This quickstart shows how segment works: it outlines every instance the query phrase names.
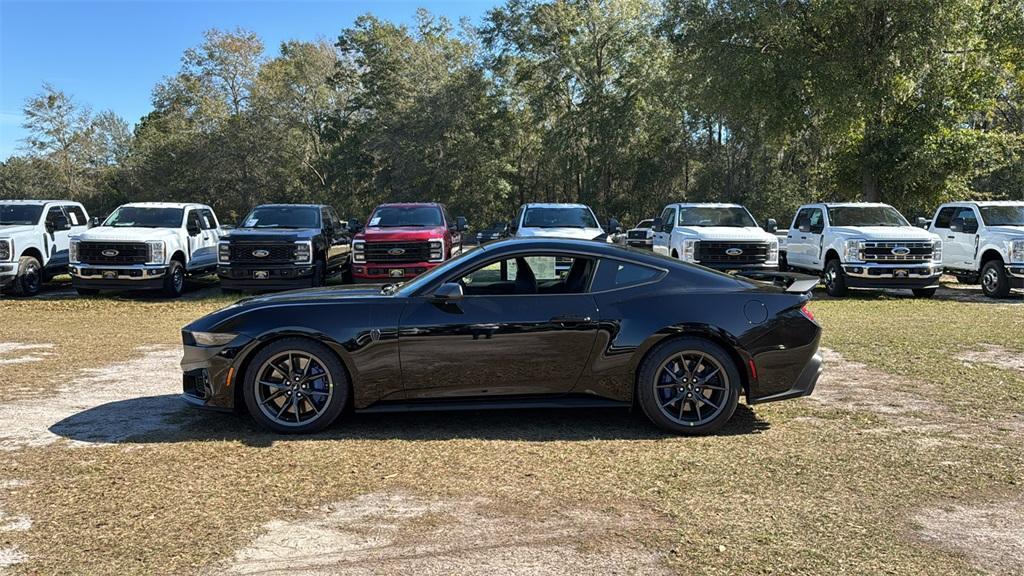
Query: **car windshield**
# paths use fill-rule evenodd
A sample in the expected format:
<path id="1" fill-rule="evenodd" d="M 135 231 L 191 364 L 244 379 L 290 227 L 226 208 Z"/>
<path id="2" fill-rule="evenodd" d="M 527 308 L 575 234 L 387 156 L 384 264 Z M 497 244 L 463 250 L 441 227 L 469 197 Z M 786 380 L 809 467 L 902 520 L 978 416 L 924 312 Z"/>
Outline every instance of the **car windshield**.
<path id="1" fill-rule="evenodd" d="M 376 209 L 369 220 L 368 227 L 436 227 L 444 225 L 441 210 L 435 206 L 383 206 Z"/>
<path id="2" fill-rule="evenodd" d="M 523 227 L 532 228 L 599 228 L 597 222 L 590 209 L 586 207 L 531 207 L 526 210 L 523 221 Z"/>
<path id="3" fill-rule="evenodd" d="M 984 222 L 987 226 L 1024 226 L 1024 204 L 1019 205 L 999 206 L 984 206 L 980 207 L 981 215 Z"/>
<path id="4" fill-rule="evenodd" d="M 285 228 L 290 229 L 319 228 L 321 220 L 318 208 L 307 206 L 265 206 L 255 208 L 243 221 L 243 228 Z"/>
<path id="5" fill-rule="evenodd" d="M 122 206 L 108 217 L 102 226 L 119 227 L 171 228 L 176 228 L 181 226 L 183 215 L 183 208 L 166 208 L 131 206 Z"/>
<path id="6" fill-rule="evenodd" d="M 647 219 L 639 222 L 639 223 L 634 227 L 638 229 L 651 228 L 653 225 L 653 219 Z"/>
<path id="7" fill-rule="evenodd" d="M 0 225 L 35 225 L 39 220 L 42 214 L 43 209 L 43 205 L 9 204 L 0 204 Z"/>
<path id="8" fill-rule="evenodd" d="M 905 218 L 894 208 L 889 206 L 841 206 L 839 207 L 830 207 L 828 211 L 830 225 L 835 226 L 887 226 L 896 227 L 909 225 Z"/>
<path id="9" fill-rule="evenodd" d="M 744 207 L 681 207 L 678 216 L 678 226 L 693 226 L 700 227 L 704 226 L 727 227 L 756 227 L 756 223 Z"/>

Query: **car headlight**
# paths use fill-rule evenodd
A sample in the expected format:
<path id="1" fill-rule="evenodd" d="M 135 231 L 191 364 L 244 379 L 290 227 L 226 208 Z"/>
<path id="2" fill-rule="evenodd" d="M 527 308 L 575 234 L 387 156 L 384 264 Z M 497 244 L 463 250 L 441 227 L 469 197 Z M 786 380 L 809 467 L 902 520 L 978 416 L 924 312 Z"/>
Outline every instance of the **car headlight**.
<path id="1" fill-rule="evenodd" d="M 0 239 L 0 261 L 9 261 L 12 259 L 13 249 L 13 241 L 10 239 Z"/>
<path id="2" fill-rule="evenodd" d="M 683 241 L 683 253 L 681 254 L 682 260 L 690 262 L 696 262 L 696 254 L 699 241 L 692 239 L 688 239 Z"/>
<path id="3" fill-rule="evenodd" d="M 190 332 L 193 341 L 199 346 L 221 346 L 227 344 L 236 338 L 238 334 L 230 333 L 193 332 Z"/>
<path id="4" fill-rule="evenodd" d="M 147 261 L 148 264 L 160 264 L 164 263 L 165 255 L 165 245 L 163 240 L 151 240 L 146 242 L 148 248 L 149 254 Z"/>
<path id="5" fill-rule="evenodd" d="M 858 262 L 862 261 L 861 252 L 863 245 L 863 240 L 857 239 L 848 239 L 844 245 L 844 262 Z"/>
<path id="6" fill-rule="evenodd" d="M 230 261 L 230 245 L 228 241 L 223 241 L 218 244 L 218 262 L 222 264 L 228 264 Z"/>
<path id="7" fill-rule="evenodd" d="M 352 243 L 352 260 L 355 262 L 365 262 L 365 240 L 354 240 Z"/>
<path id="8" fill-rule="evenodd" d="M 1016 239 L 1011 242 L 1010 258 L 1011 262 L 1018 263 L 1024 262 L 1024 239 Z"/>
<path id="9" fill-rule="evenodd" d="M 295 244 L 295 263 L 304 264 L 312 263 L 313 259 L 312 254 L 312 241 L 297 241 Z"/>
<path id="10" fill-rule="evenodd" d="M 439 262 L 444 260 L 444 243 L 443 239 L 435 239 L 429 241 L 430 250 L 429 257 L 429 261 L 434 262 Z"/>
<path id="11" fill-rule="evenodd" d="M 934 261 L 941 262 L 942 258 L 942 240 L 937 240 L 933 242 L 932 260 Z"/>
<path id="12" fill-rule="evenodd" d="M 69 263 L 80 263 L 79 250 L 80 241 L 73 239 L 69 241 Z M 0 254 L 0 260 L 3 260 L 1 252 Z"/>
<path id="13" fill-rule="evenodd" d="M 779 243 L 777 239 L 769 242 L 768 253 L 766 263 L 770 264 L 778 262 L 779 250 Z"/>

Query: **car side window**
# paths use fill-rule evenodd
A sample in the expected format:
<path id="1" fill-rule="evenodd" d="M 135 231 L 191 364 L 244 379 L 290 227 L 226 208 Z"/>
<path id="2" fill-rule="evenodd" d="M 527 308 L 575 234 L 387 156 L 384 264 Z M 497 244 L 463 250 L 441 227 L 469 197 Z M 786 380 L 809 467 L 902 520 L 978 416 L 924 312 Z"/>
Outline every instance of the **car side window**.
<path id="1" fill-rule="evenodd" d="M 70 226 L 83 226 L 87 224 L 87 219 L 84 211 L 81 207 L 73 205 L 65 205 L 64 207 L 69 219 Z"/>
<path id="2" fill-rule="evenodd" d="M 202 227 L 198 213 L 196 210 L 189 210 L 187 217 L 187 226 L 195 226 L 201 229 Z"/>
<path id="3" fill-rule="evenodd" d="M 601 259 L 597 273 L 593 283 L 592 292 L 598 292 L 638 285 L 654 281 L 665 273 L 661 270 L 642 265 L 611 259 Z"/>
<path id="4" fill-rule="evenodd" d="M 662 231 L 666 231 L 666 229 L 671 229 L 674 225 L 675 212 L 673 208 L 666 208 L 663 212 L 661 217 L 662 221 Z"/>
<path id="5" fill-rule="evenodd" d="M 959 209 L 956 207 L 948 206 L 941 209 L 936 217 L 934 227 L 936 228 L 949 229 L 955 212 Z"/>
<path id="6" fill-rule="evenodd" d="M 820 208 L 814 208 L 809 210 L 809 219 L 810 229 L 812 233 L 821 233 L 824 228 L 824 222 L 823 213 Z"/>
<path id="7" fill-rule="evenodd" d="M 470 296 L 517 295 L 531 294 L 546 295 L 582 293 L 587 290 L 596 263 L 591 258 L 547 255 L 529 255 L 509 258 L 489 263 L 461 276 L 458 281 L 463 287 L 464 294 Z"/>
<path id="8" fill-rule="evenodd" d="M 205 230 L 216 229 L 217 226 L 215 217 L 211 211 L 206 209 L 203 209 L 199 211 L 200 228 Z"/>
<path id="9" fill-rule="evenodd" d="M 56 221 L 59 216 L 63 216 L 64 214 L 63 210 L 58 206 L 53 206 L 48 210 L 46 218 L 46 225 L 54 225 Z"/>
<path id="10" fill-rule="evenodd" d="M 968 207 L 963 207 L 955 214 L 954 218 L 961 218 L 968 227 L 977 225 L 977 216 L 972 208 Z"/>

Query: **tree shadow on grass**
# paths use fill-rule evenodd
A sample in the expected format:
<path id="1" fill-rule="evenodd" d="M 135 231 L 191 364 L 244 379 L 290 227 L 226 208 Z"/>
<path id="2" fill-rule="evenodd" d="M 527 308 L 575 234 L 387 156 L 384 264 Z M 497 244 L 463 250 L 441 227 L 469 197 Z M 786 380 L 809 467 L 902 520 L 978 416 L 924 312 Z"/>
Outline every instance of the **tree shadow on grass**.
<path id="1" fill-rule="evenodd" d="M 564 441 L 654 439 L 676 437 L 655 427 L 640 413 L 622 409 L 540 409 L 371 414 L 345 414 L 327 430 L 313 435 L 281 435 L 268 432 L 259 427 L 246 415 L 201 411 L 188 406 L 176 395 L 161 395 L 113 402 L 94 407 L 64 418 L 49 428 L 50 433 L 75 441 L 92 444 L 109 443 L 172 443 L 206 441 L 238 441 L 250 446 L 268 446 L 276 442 L 339 440 L 382 440 L 429 441 L 466 439 L 508 441 Z M 756 434 L 768 430 L 771 424 L 759 418 L 750 407 L 740 404 L 731 420 L 715 435 L 724 436 Z"/>

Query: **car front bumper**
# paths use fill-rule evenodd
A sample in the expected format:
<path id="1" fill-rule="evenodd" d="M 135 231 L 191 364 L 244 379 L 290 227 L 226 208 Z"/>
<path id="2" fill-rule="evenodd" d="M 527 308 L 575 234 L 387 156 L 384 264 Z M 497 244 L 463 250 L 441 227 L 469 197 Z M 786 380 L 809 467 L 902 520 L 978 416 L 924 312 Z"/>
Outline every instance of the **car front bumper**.
<path id="1" fill-rule="evenodd" d="M 644 248 L 651 249 L 653 246 L 653 239 L 631 239 L 627 238 L 625 242 L 627 246 L 639 248 Z"/>
<path id="2" fill-rule="evenodd" d="M 183 356 L 181 361 L 182 377 L 182 399 L 193 406 L 222 411 L 232 411 L 235 407 L 235 389 L 241 384 L 236 365 L 245 352 L 250 349 L 255 340 L 240 334 L 232 342 L 222 346 L 201 346 L 189 341 L 188 333 L 183 333 Z"/>
<path id="3" fill-rule="evenodd" d="M 218 265 L 217 274 L 223 288 L 239 290 L 255 291 L 268 290 L 284 290 L 307 287 L 311 286 L 316 268 L 312 265 L 258 266 Z"/>
<path id="4" fill-rule="evenodd" d="M 1013 263 L 1006 266 L 1007 277 L 1011 288 L 1018 289 L 1024 289 L 1024 264 Z"/>
<path id="5" fill-rule="evenodd" d="M 17 276 L 18 270 L 18 263 L 14 262 L 8 263 L 0 263 L 0 287 L 4 287 L 13 282 Z"/>
<path id="6" fill-rule="evenodd" d="M 752 264 L 707 263 L 696 262 L 698 265 L 720 271 L 727 272 L 740 272 L 763 271 L 778 271 L 778 263 Z"/>
<path id="7" fill-rule="evenodd" d="M 162 288 L 167 269 L 167 265 L 110 266 L 105 265 L 73 264 L 68 267 L 73 286 L 77 288 L 124 290 L 153 290 Z"/>
<path id="8" fill-rule="evenodd" d="M 847 287 L 855 288 L 870 288 L 921 289 L 938 287 L 940 278 L 943 270 L 941 264 L 912 264 L 908 265 L 890 264 L 843 264 Z"/>
<path id="9" fill-rule="evenodd" d="M 443 263 L 444 262 L 396 263 L 352 263 L 352 273 L 354 280 L 358 283 L 373 283 L 380 284 L 406 280 L 417 276 Z"/>

